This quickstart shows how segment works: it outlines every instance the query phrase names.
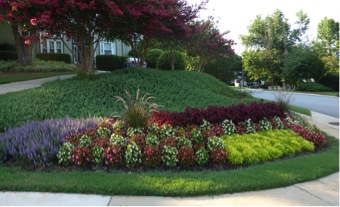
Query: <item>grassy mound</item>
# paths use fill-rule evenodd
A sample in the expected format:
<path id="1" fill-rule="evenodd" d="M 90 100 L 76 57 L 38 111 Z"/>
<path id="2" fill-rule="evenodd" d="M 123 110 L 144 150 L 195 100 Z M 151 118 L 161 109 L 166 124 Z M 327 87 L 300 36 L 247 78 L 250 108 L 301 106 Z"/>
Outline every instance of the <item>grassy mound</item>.
<path id="1" fill-rule="evenodd" d="M 132 69 L 130 70 L 120 70 L 107 74 L 100 74 L 96 80 L 90 81 L 76 78 L 56 81 L 51 83 L 44 84 L 41 88 L 33 89 L 11 94 L 0 95 L 0 131 L 6 128 L 20 125 L 29 120 L 43 120 L 49 118 L 62 118 L 66 116 L 77 118 L 83 118 L 91 116 L 110 116 L 115 112 L 121 115 L 123 108 L 120 103 L 116 103 L 114 96 L 121 96 L 125 94 L 124 89 L 133 94 L 140 88 L 142 94 L 149 93 L 157 98 L 155 102 L 163 106 L 161 110 L 178 111 L 182 111 L 187 107 L 199 107 L 203 108 L 212 105 L 227 106 L 242 103 L 249 103 L 256 100 L 248 96 L 232 89 L 222 82 L 206 74 L 196 72 L 180 71 L 161 71 L 150 69 Z"/>

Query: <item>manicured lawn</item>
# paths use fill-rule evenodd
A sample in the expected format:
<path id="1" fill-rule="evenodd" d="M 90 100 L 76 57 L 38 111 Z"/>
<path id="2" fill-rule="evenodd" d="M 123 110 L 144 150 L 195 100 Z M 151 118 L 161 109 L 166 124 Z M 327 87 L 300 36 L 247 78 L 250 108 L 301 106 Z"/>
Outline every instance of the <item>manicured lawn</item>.
<path id="1" fill-rule="evenodd" d="M 149 93 L 157 98 L 152 101 L 162 106 L 159 110 L 182 111 L 187 107 L 199 107 L 203 108 L 212 105 L 228 106 L 235 104 L 244 103 L 248 104 L 257 100 L 247 95 L 240 100 L 239 93 L 211 76 L 203 73 L 184 71 L 162 71 L 151 69 L 132 69 L 130 70 L 118 70 L 112 73 L 95 75 L 99 78 L 91 81 L 74 78 L 56 81 L 45 84 L 42 87 L 15 93 L 10 95 L 5 94 L 0 96 L 0 131 L 6 127 L 17 126 L 29 120 L 43 120 L 50 117 L 57 118 L 68 116 L 76 118 L 82 118 L 92 116 L 111 117 L 113 113 L 122 114 L 123 106 L 115 100 L 114 96 L 125 96 L 125 89 L 135 96 L 137 89 L 141 89 L 141 94 Z"/>
<path id="2" fill-rule="evenodd" d="M 21 81 L 32 80 L 36 79 L 45 78 L 62 75 L 73 74 L 77 74 L 74 72 L 54 72 L 36 73 L 16 73 L 0 72 L 0 84 L 3 84 L 8 83 Z"/>
<path id="3" fill-rule="evenodd" d="M 235 136 L 240 142 L 235 145 L 234 149 L 244 144 L 241 139 L 245 137 L 247 144 L 252 139 L 257 139 L 249 147 L 257 146 L 261 149 L 261 142 L 279 142 L 282 136 L 283 141 L 292 152 L 283 153 L 284 157 L 263 157 L 262 150 L 257 151 L 259 157 L 254 162 L 250 159 L 243 158 L 245 164 L 233 170 L 228 170 L 217 167 L 196 167 L 194 171 L 163 167 L 147 171 L 125 168 L 105 170 L 107 168 L 81 168 L 73 166 L 61 167 L 56 165 L 56 159 L 52 166 L 47 168 L 33 168 L 26 170 L 15 166 L 26 159 L 20 159 L 14 165 L 0 164 L 0 190 L 7 191 L 31 191 L 89 193 L 108 195 L 144 195 L 167 196 L 187 196 L 212 195 L 266 189 L 287 186 L 296 183 L 315 179 L 339 171 L 339 142 L 334 138 L 328 137 L 328 148 L 315 153 L 309 153 L 308 147 L 302 150 L 302 154 L 293 154 L 297 151 L 289 146 L 300 143 L 304 145 L 301 137 L 296 135 L 291 131 L 278 131 L 262 132 L 268 136 L 264 139 L 258 138 L 262 134 Z M 209 106 L 229 106 L 243 103 L 248 104 L 257 100 L 244 93 L 237 92 L 216 79 L 206 74 L 184 71 L 160 71 L 148 69 L 134 69 L 132 70 L 119 70 L 109 74 L 96 75 L 96 80 L 83 80 L 76 78 L 61 80 L 45 84 L 40 88 L 0 96 L 0 134 L 4 128 L 18 126 L 30 120 L 42 120 L 50 117 L 57 118 L 68 116 L 79 118 L 93 116 L 111 117 L 114 112 L 121 115 L 124 111 L 123 107 L 112 97 L 125 95 L 124 89 L 134 95 L 139 88 L 143 94 L 147 92 L 156 97 L 155 102 L 163 106 L 160 110 L 177 111 L 182 111 L 187 107 L 205 108 Z M 21 136 L 24 141 L 15 143 L 19 144 L 18 150 L 25 149 L 26 144 L 34 137 Z M 48 141 L 57 142 L 52 145 L 61 145 L 51 134 L 52 139 L 43 141 L 43 146 L 51 145 Z M 52 134 L 54 128 L 42 127 L 48 129 Z M 8 149 L 5 138 L 2 144 Z M 227 144 L 229 137 L 222 137 Z M 257 163 L 251 166 L 246 163 Z M 262 163 L 274 159 L 275 161 Z M 21 166 L 28 166 L 27 162 Z M 61 136 L 60 141 L 66 136 Z M 31 136 L 39 136 L 39 133 Z M 33 142 L 34 147 L 38 144 Z M 268 148 L 267 152 L 273 149 Z M 287 139 L 292 135 L 292 139 Z M 32 127 L 36 129 L 41 127 Z"/>
<path id="4" fill-rule="evenodd" d="M 328 138 L 328 142 L 331 146 L 328 150 L 317 153 L 294 157 L 264 164 L 256 165 L 235 170 L 224 170 L 218 171 L 204 170 L 197 172 L 184 171 L 180 172 L 165 171 L 143 172 L 121 172 L 83 171 L 74 170 L 67 172 L 56 169 L 51 172 L 27 171 L 12 167 L 0 166 L 0 190 L 7 191 L 35 191 L 77 193 L 91 193 L 107 195 L 143 195 L 166 196 L 188 196 L 211 195 L 267 189 L 288 186 L 296 183 L 313 180 L 322 177 L 326 176 L 339 170 L 339 142 L 334 138 Z"/>

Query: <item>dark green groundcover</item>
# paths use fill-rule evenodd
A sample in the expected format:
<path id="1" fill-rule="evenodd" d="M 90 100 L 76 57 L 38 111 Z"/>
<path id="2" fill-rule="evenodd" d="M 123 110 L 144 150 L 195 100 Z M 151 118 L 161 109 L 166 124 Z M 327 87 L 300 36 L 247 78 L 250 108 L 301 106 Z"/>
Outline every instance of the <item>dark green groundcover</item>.
<path id="1" fill-rule="evenodd" d="M 50 192 L 80 193 L 91 194 L 114 195 L 137 195 L 160 196 L 188 196 L 211 195 L 240 192 L 268 189 L 287 186 L 297 183 L 317 179 L 339 171 L 339 143 L 337 139 L 328 136 L 329 148 L 318 152 L 280 160 L 268 163 L 241 168 L 234 170 L 205 170 L 193 172 L 189 171 L 176 172 L 172 171 L 128 172 L 118 172 L 90 171 L 74 170 L 66 172 L 61 170 L 55 169 L 50 172 L 36 170 L 34 171 L 27 171 L 14 167 L 10 167 L 0 166 L 0 190 L 5 191 L 27 191 Z"/>

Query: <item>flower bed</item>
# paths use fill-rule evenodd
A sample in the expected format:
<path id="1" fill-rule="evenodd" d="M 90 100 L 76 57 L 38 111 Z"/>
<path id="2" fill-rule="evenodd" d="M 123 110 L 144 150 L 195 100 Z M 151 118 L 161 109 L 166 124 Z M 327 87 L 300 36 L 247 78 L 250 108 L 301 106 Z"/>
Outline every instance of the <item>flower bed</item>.
<path id="1" fill-rule="evenodd" d="M 190 125 L 186 127 L 174 127 L 169 124 L 159 125 L 155 123 L 149 123 L 146 129 L 137 129 L 129 128 L 123 121 L 119 120 L 107 119 L 96 128 L 90 129 L 85 132 L 67 137 L 66 142 L 63 146 L 58 154 L 59 163 L 65 165 L 75 165 L 79 166 L 94 165 L 104 165 L 114 167 L 125 166 L 131 168 L 143 166 L 150 167 L 174 167 L 179 166 L 183 168 L 189 168 L 193 166 L 203 166 L 209 164 L 223 165 L 227 163 L 233 165 L 258 163 L 280 158 L 281 157 L 305 151 L 314 151 L 315 147 L 322 147 L 325 143 L 325 138 L 322 134 L 315 132 L 308 133 L 308 137 L 304 137 L 304 134 L 295 134 L 293 130 L 298 126 L 306 130 L 304 126 L 300 125 L 289 116 L 286 118 L 280 118 L 276 116 L 269 120 L 264 117 L 255 125 L 250 118 L 235 125 L 231 120 L 225 120 L 221 123 L 212 124 L 204 119 L 202 125 Z M 106 134 L 98 133 L 104 129 L 107 133 Z M 265 136 L 262 140 L 261 135 Z"/>
<path id="2" fill-rule="evenodd" d="M 46 166 L 55 163 L 63 165 L 86 166 L 97 166 L 138 168 L 142 166 L 149 167 L 165 167 L 169 168 L 178 167 L 187 169 L 194 166 L 217 165 L 228 165 L 251 164 L 272 160 L 287 155 L 313 150 L 322 147 L 326 144 L 325 136 L 316 128 L 296 116 L 286 115 L 273 104 L 253 104 L 249 106 L 215 107 L 209 107 L 205 110 L 199 109 L 190 109 L 183 113 L 157 112 L 149 121 L 146 127 L 137 129 L 129 127 L 126 122 L 121 120 L 105 119 L 100 122 L 97 118 L 77 120 L 67 118 L 59 120 L 48 119 L 42 122 L 29 122 L 20 127 L 7 130 L 0 137 L 0 158 L 3 153 L 2 160 L 12 160 Z M 235 120 L 220 118 L 220 113 L 232 118 Z M 251 114 L 251 110 L 268 110 L 267 112 L 255 112 Z M 194 115 L 191 119 L 187 112 L 191 110 Z M 160 114 L 165 114 L 165 119 L 160 120 Z M 183 118 L 175 118 L 175 113 Z M 212 122 L 206 120 L 205 118 L 212 120 Z M 236 113 L 236 109 L 241 111 Z"/>
<path id="3" fill-rule="evenodd" d="M 56 155 L 63 144 L 66 136 L 84 131 L 88 128 L 96 127 L 97 125 L 102 119 L 98 118 L 74 119 L 67 117 L 62 119 L 48 119 L 42 122 L 36 121 L 30 121 L 19 127 L 6 130 L 3 134 L 0 134 L 0 161 L 13 159 L 17 161 L 21 161 L 27 163 L 32 163 L 36 165 L 47 165 L 56 160 Z"/>

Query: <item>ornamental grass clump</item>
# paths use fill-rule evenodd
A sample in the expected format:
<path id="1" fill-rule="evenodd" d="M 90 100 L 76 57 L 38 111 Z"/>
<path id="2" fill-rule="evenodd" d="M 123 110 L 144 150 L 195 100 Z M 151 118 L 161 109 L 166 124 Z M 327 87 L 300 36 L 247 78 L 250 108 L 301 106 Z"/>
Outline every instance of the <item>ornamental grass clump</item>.
<path id="1" fill-rule="evenodd" d="M 122 102 L 125 109 L 125 113 L 122 117 L 129 126 L 129 127 L 136 128 L 146 128 L 148 121 L 148 120 L 151 116 L 151 113 L 156 110 L 159 106 L 159 105 L 155 103 L 151 103 L 150 100 L 156 98 L 147 93 L 143 96 L 140 96 L 140 91 L 138 88 L 136 95 L 136 97 L 133 97 L 129 92 L 125 90 L 126 95 L 126 99 L 123 98 L 119 96 L 115 96 L 116 100 Z"/>

